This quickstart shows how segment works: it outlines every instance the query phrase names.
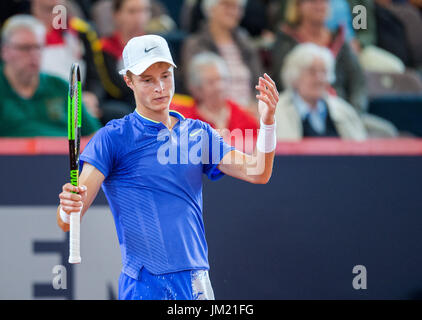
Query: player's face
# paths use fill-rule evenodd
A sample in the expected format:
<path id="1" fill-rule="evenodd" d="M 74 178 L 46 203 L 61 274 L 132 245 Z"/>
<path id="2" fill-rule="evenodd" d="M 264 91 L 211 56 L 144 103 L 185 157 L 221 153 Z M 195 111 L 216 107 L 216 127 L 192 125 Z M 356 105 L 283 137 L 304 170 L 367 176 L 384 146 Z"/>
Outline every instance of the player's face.
<path id="1" fill-rule="evenodd" d="M 22 78 L 30 80 L 33 76 L 37 76 L 40 70 L 41 58 L 41 52 L 43 45 L 43 40 L 38 38 L 32 31 L 24 29 L 19 29 L 14 32 L 9 39 L 3 46 L 2 56 L 5 63 L 14 73 L 19 74 Z"/>
<path id="2" fill-rule="evenodd" d="M 141 74 L 137 76 L 132 74 L 130 78 L 125 75 L 125 80 L 127 84 L 134 92 L 137 104 L 154 112 L 162 112 L 163 110 L 167 110 L 174 94 L 174 83 L 173 68 L 169 63 L 160 62 L 152 65 Z"/>

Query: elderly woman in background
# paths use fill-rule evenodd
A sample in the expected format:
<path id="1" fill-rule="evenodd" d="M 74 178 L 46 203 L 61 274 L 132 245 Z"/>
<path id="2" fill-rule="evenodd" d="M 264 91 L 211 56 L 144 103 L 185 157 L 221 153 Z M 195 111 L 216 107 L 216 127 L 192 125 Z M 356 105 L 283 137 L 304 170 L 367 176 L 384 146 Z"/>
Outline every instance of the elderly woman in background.
<path id="1" fill-rule="evenodd" d="M 245 30 L 239 28 L 239 24 L 242 16 L 246 0 L 204 0 L 202 3 L 202 8 L 207 19 L 198 32 L 186 39 L 182 51 L 182 61 L 186 63 L 191 60 L 194 55 L 203 51 L 211 51 L 221 56 L 226 63 L 230 77 L 229 91 L 227 93 L 230 99 L 245 108 L 250 108 L 254 113 L 257 109 L 255 96 L 254 79 L 258 78 L 262 73 L 262 65 L 257 50 L 251 46 L 248 35 Z M 186 70 L 184 70 L 185 76 L 185 85 L 187 82 L 186 75 Z"/>
<path id="2" fill-rule="evenodd" d="M 272 52 L 272 77 L 278 80 L 278 75 L 283 64 L 286 56 L 291 50 L 299 44 L 309 42 L 326 48 L 333 54 L 335 61 L 335 80 L 332 85 L 332 91 L 345 100 L 357 111 L 367 130 L 370 137 L 385 138 L 392 138 L 398 136 L 398 132 L 394 125 L 388 121 L 377 116 L 367 113 L 367 96 L 364 73 L 354 52 L 350 45 L 345 39 L 343 27 L 341 26 L 333 33 L 326 27 L 325 23 L 330 9 L 329 0 L 289 0 L 286 12 L 286 22 L 277 33 L 277 39 Z M 281 83 L 278 83 L 278 90 L 282 89 Z"/>
<path id="3" fill-rule="evenodd" d="M 250 136 L 256 138 L 258 126 L 258 123 L 254 116 L 247 111 L 243 109 L 235 102 L 230 100 L 227 96 L 227 81 L 229 80 L 228 67 L 222 58 L 214 53 L 210 52 L 201 52 L 193 57 L 189 63 L 187 71 L 188 87 L 190 93 L 194 99 L 191 106 L 179 106 L 172 104 L 171 109 L 178 111 L 188 118 L 197 119 L 207 122 L 215 129 L 228 129 L 228 131 L 221 131 L 222 135 L 231 133 L 236 129 L 240 129 L 243 137 L 246 137 L 246 130 L 250 128 L 252 135 Z"/>
<path id="4" fill-rule="evenodd" d="M 367 107 L 367 99 L 364 74 L 357 58 L 348 42 L 346 41 L 344 28 L 340 27 L 332 33 L 326 26 L 326 21 L 329 15 L 330 3 L 328 0 L 289 0 L 286 10 L 285 24 L 283 24 L 277 32 L 276 39 L 272 53 L 272 69 L 271 74 L 273 79 L 278 79 L 278 75 L 286 55 L 299 43 L 310 42 L 326 47 L 331 51 L 335 58 L 336 62 L 335 72 L 336 74 L 336 80 L 333 86 L 339 96 L 347 101 L 360 112 L 366 111 Z M 278 89 L 281 90 L 281 84 L 279 83 Z"/>
<path id="5" fill-rule="evenodd" d="M 286 88 L 281 94 L 276 111 L 277 135 L 277 140 L 299 140 L 304 137 L 339 137 L 345 139 L 362 140 L 367 138 L 367 133 L 359 116 L 353 107 L 340 97 L 330 95 L 328 91 L 331 82 L 335 81 L 335 61 L 330 51 L 326 48 L 309 43 L 299 45 L 292 50 L 286 58 L 281 78 Z"/>

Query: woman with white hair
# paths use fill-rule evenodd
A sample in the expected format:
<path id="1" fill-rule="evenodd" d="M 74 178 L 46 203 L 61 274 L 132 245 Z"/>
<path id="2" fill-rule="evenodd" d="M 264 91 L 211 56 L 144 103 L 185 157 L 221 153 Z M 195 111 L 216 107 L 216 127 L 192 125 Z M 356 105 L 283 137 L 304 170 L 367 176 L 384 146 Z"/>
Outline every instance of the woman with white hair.
<path id="1" fill-rule="evenodd" d="M 286 58 L 281 74 L 281 79 L 287 89 L 281 93 L 276 111 L 277 135 L 277 140 L 299 140 L 305 137 L 338 137 L 346 139 L 361 140 L 367 138 L 367 133 L 363 124 L 354 108 L 343 99 L 329 94 L 331 84 L 335 79 L 335 62 L 332 54 L 328 49 L 311 43 L 305 43 L 295 47 Z"/>
<path id="2" fill-rule="evenodd" d="M 329 0 L 287 0 L 285 16 L 285 21 L 276 32 L 276 39 L 272 51 L 272 59 L 271 75 L 276 78 L 281 68 L 288 53 L 298 44 L 309 42 L 328 48 L 332 53 L 336 61 L 335 74 L 336 72 L 336 79 L 333 85 L 338 95 L 350 103 L 359 113 L 367 110 L 368 104 L 364 73 L 360 65 L 358 60 L 345 36 L 345 32 L 342 25 L 336 31 L 331 31 L 326 27 L 326 23 L 331 7 Z M 279 90 L 283 89 L 278 81 L 276 83 Z"/>
<path id="3" fill-rule="evenodd" d="M 203 0 L 201 5 L 207 19 L 198 32 L 186 39 L 182 49 L 182 61 L 187 64 L 195 54 L 205 51 L 210 51 L 215 53 L 222 57 L 227 64 L 230 77 L 230 91 L 228 91 L 229 98 L 242 106 L 246 107 L 250 106 L 256 112 L 254 81 L 262 72 L 262 65 L 257 50 L 251 46 L 248 35 L 245 30 L 239 28 L 239 24 L 242 17 L 246 0 Z M 185 84 L 187 80 L 185 76 Z"/>

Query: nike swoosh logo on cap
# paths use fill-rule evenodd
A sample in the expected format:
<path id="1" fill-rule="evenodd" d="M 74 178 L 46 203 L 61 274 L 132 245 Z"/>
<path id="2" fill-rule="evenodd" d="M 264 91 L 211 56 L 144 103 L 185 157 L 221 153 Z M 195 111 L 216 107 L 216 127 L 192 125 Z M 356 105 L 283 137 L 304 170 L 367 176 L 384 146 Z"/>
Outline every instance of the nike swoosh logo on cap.
<path id="1" fill-rule="evenodd" d="M 156 46 L 154 47 L 153 47 L 149 49 L 146 49 L 145 47 L 145 53 L 147 53 L 156 48 L 158 47 Z"/>

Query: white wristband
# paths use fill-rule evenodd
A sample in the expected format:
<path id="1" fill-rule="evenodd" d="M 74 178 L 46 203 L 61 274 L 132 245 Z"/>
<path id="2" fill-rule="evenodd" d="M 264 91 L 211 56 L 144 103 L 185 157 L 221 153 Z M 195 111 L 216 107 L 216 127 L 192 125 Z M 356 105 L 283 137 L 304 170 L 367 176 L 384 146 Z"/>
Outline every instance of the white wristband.
<path id="1" fill-rule="evenodd" d="M 62 207 L 60 207 L 60 217 L 63 222 L 67 224 L 70 224 L 70 215 L 63 211 Z"/>
<path id="2" fill-rule="evenodd" d="M 276 136 L 276 121 L 275 123 L 271 125 L 267 125 L 263 123 L 261 118 L 260 123 L 260 128 L 257 141 L 257 150 L 263 153 L 268 153 L 273 152 L 276 148 L 277 141 Z"/>

